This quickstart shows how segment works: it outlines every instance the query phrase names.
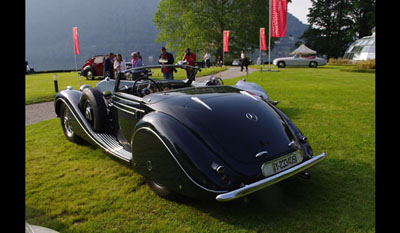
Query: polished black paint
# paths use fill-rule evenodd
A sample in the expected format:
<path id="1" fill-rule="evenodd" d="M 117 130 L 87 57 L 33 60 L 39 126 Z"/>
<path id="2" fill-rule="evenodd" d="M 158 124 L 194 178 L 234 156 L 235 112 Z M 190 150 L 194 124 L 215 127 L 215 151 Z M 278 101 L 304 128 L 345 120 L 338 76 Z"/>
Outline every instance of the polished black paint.
<path id="1" fill-rule="evenodd" d="M 303 152 L 304 159 L 310 158 L 312 154 L 311 148 L 300 131 L 287 116 L 271 103 L 258 97 L 253 98 L 240 92 L 242 90 L 228 86 L 218 86 L 190 87 L 155 93 L 140 98 L 131 94 L 131 90 L 123 91 L 119 89 L 120 80 L 117 80 L 113 95 L 107 99 L 111 127 L 109 134 L 114 136 L 120 145 L 132 154 L 131 158 L 122 158 L 126 161 L 130 162 L 135 171 L 147 178 L 159 182 L 175 192 L 194 197 L 214 195 L 236 189 L 242 186 L 264 178 L 261 172 L 261 164 L 299 149 Z M 58 115 L 61 104 L 68 106 L 75 118 L 74 128 L 81 137 L 98 145 L 102 143 L 97 137 L 87 137 L 95 134 L 78 107 L 81 92 L 74 90 L 64 90 L 57 94 L 55 102 L 56 112 Z M 208 105 L 211 111 L 191 98 L 196 97 Z M 224 167 L 223 172 L 219 175 L 214 168 L 216 164 Z M 265 155 L 260 158 L 255 158 L 256 153 L 266 151 Z M 249 119 L 246 114 L 256 115 L 255 119 Z M 293 146 L 289 146 L 291 140 L 295 142 Z M 176 80 L 174 85 L 181 85 Z M 102 146 L 106 151 L 108 146 Z"/>

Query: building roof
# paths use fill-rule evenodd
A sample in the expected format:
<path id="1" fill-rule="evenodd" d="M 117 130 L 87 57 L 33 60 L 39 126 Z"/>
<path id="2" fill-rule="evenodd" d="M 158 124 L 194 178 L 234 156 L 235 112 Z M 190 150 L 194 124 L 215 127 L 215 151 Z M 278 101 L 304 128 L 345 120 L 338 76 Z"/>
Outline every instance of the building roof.
<path id="1" fill-rule="evenodd" d="M 299 54 L 314 54 L 318 53 L 316 51 L 309 48 L 304 44 L 301 45 L 296 49 L 290 53 L 290 55 Z"/>

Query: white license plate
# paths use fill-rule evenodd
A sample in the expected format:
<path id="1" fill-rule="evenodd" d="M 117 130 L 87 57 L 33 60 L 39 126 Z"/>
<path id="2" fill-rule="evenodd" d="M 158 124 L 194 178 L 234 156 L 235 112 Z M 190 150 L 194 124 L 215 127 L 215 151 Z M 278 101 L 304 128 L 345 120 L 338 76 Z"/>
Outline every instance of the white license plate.
<path id="1" fill-rule="evenodd" d="M 263 164 L 261 168 L 264 176 L 267 177 L 287 169 L 299 163 L 303 160 L 303 158 L 300 152 L 301 151 L 296 151 L 290 154 L 268 162 Z"/>

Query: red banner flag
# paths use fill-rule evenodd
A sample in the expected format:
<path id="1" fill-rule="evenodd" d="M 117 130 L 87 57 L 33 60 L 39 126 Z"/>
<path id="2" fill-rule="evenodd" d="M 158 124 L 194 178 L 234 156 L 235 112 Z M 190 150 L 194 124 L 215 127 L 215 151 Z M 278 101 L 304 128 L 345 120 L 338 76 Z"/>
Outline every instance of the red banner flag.
<path id="1" fill-rule="evenodd" d="M 73 32 L 74 44 L 75 54 L 79 55 L 80 54 L 79 41 L 78 35 L 78 31 L 77 27 L 73 27 Z"/>
<path id="2" fill-rule="evenodd" d="M 265 51 L 267 50 L 266 41 L 265 32 L 265 28 L 260 28 L 260 49 L 261 51 Z"/>
<path id="3" fill-rule="evenodd" d="M 271 0 L 271 37 L 284 37 L 286 32 L 287 24 L 287 0 Z"/>
<path id="4" fill-rule="evenodd" d="M 223 48 L 224 52 L 229 52 L 229 35 L 230 31 L 227 30 L 223 32 Z"/>

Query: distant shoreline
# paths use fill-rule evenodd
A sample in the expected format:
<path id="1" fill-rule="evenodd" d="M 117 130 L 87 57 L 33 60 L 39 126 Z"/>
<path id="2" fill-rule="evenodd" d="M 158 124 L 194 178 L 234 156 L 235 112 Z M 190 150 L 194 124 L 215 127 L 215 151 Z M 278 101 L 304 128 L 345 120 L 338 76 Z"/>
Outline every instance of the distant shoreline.
<path id="1" fill-rule="evenodd" d="M 80 73 L 80 70 L 76 71 L 75 69 L 61 69 L 59 70 L 51 70 L 37 71 L 35 70 L 33 74 L 46 73 L 53 73 L 68 72 L 76 72 Z M 26 75 L 28 75 L 27 73 Z"/>

